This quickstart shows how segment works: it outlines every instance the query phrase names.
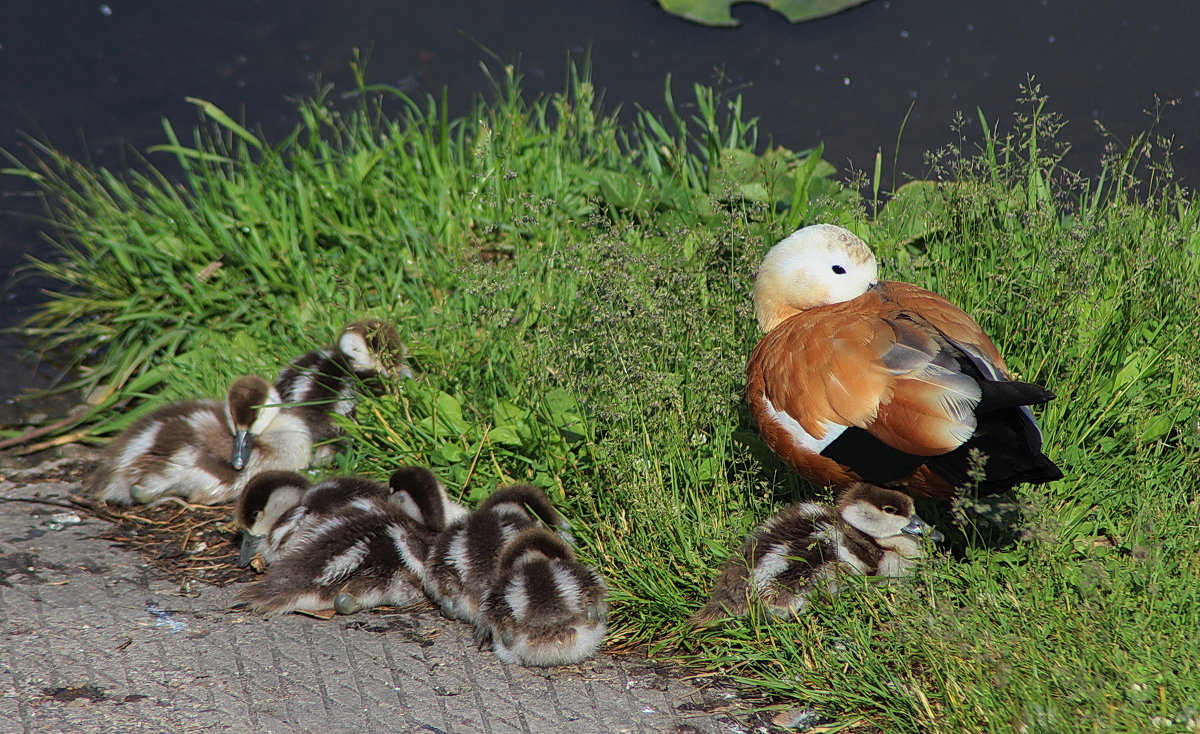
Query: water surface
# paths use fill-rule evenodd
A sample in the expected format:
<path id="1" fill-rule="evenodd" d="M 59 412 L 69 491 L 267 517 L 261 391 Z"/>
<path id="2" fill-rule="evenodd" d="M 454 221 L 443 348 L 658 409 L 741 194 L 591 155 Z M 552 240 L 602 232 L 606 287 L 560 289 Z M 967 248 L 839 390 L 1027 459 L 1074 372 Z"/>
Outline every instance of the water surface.
<path id="1" fill-rule="evenodd" d="M 518 59 L 530 92 L 561 90 L 568 57 L 591 53 L 595 79 L 611 105 L 660 107 L 664 82 L 671 73 L 677 100 L 697 81 L 743 94 L 748 114 L 760 117 L 763 136 L 797 150 L 824 140 L 826 158 L 843 169 L 871 169 L 877 149 L 885 154 L 885 180 L 892 180 L 891 161 L 897 155 L 900 171 L 919 177 L 925 170 L 923 153 L 957 139 L 949 125 L 958 111 L 972 121 L 978 107 L 989 120 L 1010 121 L 1021 84 L 1034 75 L 1051 99 L 1049 107 L 1072 121 L 1064 135 L 1074 143 L 1068 164 L 1094 173 L 1106 140 L 1094 131 L 1097 119 L 1123 138 L 1148 127 L 1156 100 L 1176 100 L 1166 111 L 1160 129 L 1182 146 L 1175 161 L 1185 181 L 1200 181 L 1200 156 L 1193 137 L 1200 128 L 1200 56 L 1194 49 L 1200 6 L 1195 0 L 1168 0 L 1139 4 L 1115 0 L 875 0 L 848 12 L 798 26 L 757 5 L 739 6 L 740 29 L 707 29 L 667 15 L 647 0 L 568 2 L 561 0 L 346 0 L 334 3 L 311 0 L 112 0 L 105 2 L 41 0 L 7 4 L 0 28 L 0 148 L 27 157 L 22 133 L 42 137 L 70 153 L 111 168 L 137 164 L 135 152 L 162 141 L 161 118 L 185 128 L 198 118 L 184 97 L 202 97 L 276 138 L 295 124 L 291 99 L 311 92 L 319 80 L 350 89 L 349 63 L 354 48 L 369 50 L 368 80 L 422 93 L 448 88 L 454 110 L 465 113 L 473 96 L 490 89 L 478 62 L 486 58 Z M 29 253 L 48 255 L 36 220 L 4 214 L 0 224 L 0 274 L 13 270 Z M 18 343 L 0 335 L 0 398 L 45 378 L 45 371 L 11 363 Z M 27 281 L 8 290 L 0 304 L 0 326 L 13 326 L 38 298 L 41 284 Z M 0 176 L 0 209 L 27 216 L 41 211 L 25 181 Z"/>

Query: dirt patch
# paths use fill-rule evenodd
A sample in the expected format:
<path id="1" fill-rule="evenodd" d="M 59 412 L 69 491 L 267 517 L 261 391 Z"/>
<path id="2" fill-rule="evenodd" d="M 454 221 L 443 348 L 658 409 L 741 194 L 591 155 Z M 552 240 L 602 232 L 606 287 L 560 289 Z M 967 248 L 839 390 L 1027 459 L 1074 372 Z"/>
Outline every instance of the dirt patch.
<path id="1" fill-rule="evenodd" d="M 64 570 L 64 566 L 42 562 L 37 555 L 26 552 L 17 552 L 13 553 L 0 553 L 0 586 L 13 587 L 9 579 L 15 576 L 23 576 L 27 582 L 38 583 L 46 583 L 46 579 L 41 576 L 37 571 L 47 569 L 59 571 Z"/>
<path id="2" fill-rule="evenodd" d="M 93 703 L 107 700 L 108 696 L 101 687 L 91 685 L 67 686 L 55 688 L 42 688 L 42 694 L 50 699 L 65 703 L 71 703 L 84 699 Z"/>
<path id="3" fill-rule="evenodd" d="M 138 552 L 150 565 L 178 583 L 195 582 L 224 586 L 237 582 L 253 580 L 256 576 L 252 571 L 236 566 L 239 554 L 238 533 L 231 504 L 210 506 L 168 502 L 152 506 L 122 507 L 79 495 L 70 495 L 69 502 L 91 514 L 112 524 L 112 529 L 99 536 L 122 547 Z"/>
<path id="4" fill-rule="evenodd" d="M 93 685 L 81 685 L 81 686 L 44 687 L 41 692 L 45 699 L 75 705 L 87 702 L 94 703 L 107 702 L 119 705 L 147 700 L 148 696 L 137 694 L 130 694 L 118 699 L 109 697 L 103 688 Z"/>

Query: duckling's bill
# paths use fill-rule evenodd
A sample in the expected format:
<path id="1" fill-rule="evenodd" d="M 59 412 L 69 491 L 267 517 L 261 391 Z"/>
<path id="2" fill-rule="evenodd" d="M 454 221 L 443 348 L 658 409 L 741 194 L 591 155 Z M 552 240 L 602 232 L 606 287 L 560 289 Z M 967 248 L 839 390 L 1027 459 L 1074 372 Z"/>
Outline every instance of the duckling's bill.
<path id="1" fill-rule="evenodd" d="M 255 562 L 258 558 L 258 551 L 261 540 L 261 536 L 255 534 L 247 529 L 243 529 L 241 536 L 240 552 L 237 564 L 238 568 L 255 567 L 255 570 L 261 570 Z"/>
<path id="2" fill-rule="evenodd" d="M 235 431 L 234 438 L 232 455 L 230 461 L 233 468 L 240 471 L 248 464 L 253 449 L 254 437 L 248 430 L 239 428 Z"/>
<path id="3" fill-rule="evenodd" d="M 927 537 L 934 542 L 940 542 L 944 540 L 944 535 L 933 526 L 929 524 L 916 514 L 912 515 L 908 524 L 901 529 L 902 533 L 915 536 Z"/>

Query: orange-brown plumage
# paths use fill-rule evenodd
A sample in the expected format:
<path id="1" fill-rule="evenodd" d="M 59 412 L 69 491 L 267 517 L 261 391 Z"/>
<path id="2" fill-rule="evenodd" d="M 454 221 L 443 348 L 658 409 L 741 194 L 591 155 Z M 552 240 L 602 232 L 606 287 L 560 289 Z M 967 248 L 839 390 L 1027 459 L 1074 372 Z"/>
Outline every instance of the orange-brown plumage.
<path id="1" fill-rule="evenodd" d="M 1026 406 L 1053 397 L 1039 386 L 1013 382 L 995 345 L 970 316 L 937 294 L 909 284 L 875 280 L 875 261 L 864 243 L 843 229 L 821 224 L 801 230 L 778 245 L 765 257 L 754 296 L 760 321 L 767 333 L 749 358 L 746 396 L 765 443 L 797 472 L 818 484 L 842 486 L 861 479 L 901 488 L 915 495 L 949 496 L 968 481 L 969 449 L 977 448 L 989 457 L 982 491 L 1000 491 L 1023 481 L 1049 481 L 1062 475 L 1041 452 L 1041 434 Z"/>

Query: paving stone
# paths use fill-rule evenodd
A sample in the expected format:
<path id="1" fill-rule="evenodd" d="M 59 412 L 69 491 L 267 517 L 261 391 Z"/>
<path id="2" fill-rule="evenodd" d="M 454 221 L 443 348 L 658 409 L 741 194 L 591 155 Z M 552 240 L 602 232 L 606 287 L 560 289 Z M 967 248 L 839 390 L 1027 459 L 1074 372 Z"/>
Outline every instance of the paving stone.
<path id="1" fill-rule="evenodd" d="M 81 523 L 49 530 L 47 516 L 60 508 L 20 500 L 61 501 L 80 488 L 71 481 L 44 481 L 55 463 L 21 464 L 0 458 L 0 732 L 400 732 L 511 734 L 655 732 L 693 733 L 740 732 L 749 728 L 732 716 L 693 710 L 715 694 L 668 675 L 649 661 L 633 656 L 602 655 L 579 666 L 539 669 L 505 665 L 487 651 L 478 650 L 470 628 L 429 611 L 388 614 L 375 612 L 323 621 L 294 614 L 270 620 L 230 607 L 234 589 L 194 584 L 189 594 L 147 564 L 139 555 L 100 538 L 111 526 L 83 512 Z M 57 460 L 65 466 L 89 455 L 82 449 Z"/>

